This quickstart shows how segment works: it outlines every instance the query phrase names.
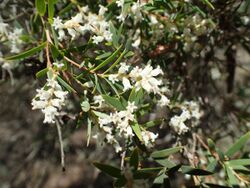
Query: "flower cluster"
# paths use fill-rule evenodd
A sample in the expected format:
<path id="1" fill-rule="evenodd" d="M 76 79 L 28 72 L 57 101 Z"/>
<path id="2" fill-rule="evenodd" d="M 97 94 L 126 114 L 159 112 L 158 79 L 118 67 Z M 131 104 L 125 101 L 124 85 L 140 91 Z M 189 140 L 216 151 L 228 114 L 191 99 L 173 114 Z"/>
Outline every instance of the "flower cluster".
<path id="1" fill-rule="evenodd" d="M 55 123 L 55 120 L 56 116 L 60 115 L 59 110 L 61 110 L 63 106 L 65 103 L 65 99 L 68 93 L 67 91 L 63 91 L 62 87 L 59 84 L 56 79 L 57 76 L 56 73 L 48 72 L 48 76 L 46 85 L 40 89 L 37 89 L 37 93 L 32 102 L 33 109 L 41 109 L 45 116 L 43 123 Z"/>
<path id="2" fill-rule="evenodd" d="M 0 40 L 3 41 L 7 40 L 8 42 L 8 46 L 9 46 L 11 50 L 10 52 L 13 53 L 19 53 L 21 50 L 21 46 L 23 42 L 21 39 L 22 33 L 23 35 L 23 30 L 20 28 L 14 28 L 12 32 L 9 25 L 9 24 L 3 22 L 3 20 L 1 16 L 0 17 Z"/>
<path id="3" fill-rule="evenodd" d="M 94 43 L 98 44 L 99 43 L 105 40 L 107 41 L 111 41 L 112 37 L 112 33 L 111 33 L 109 28 L 109 24 L 105 19 L 104 15 L 107 10 L 107 8 L 101 5 L 99 5 L 100 9 L 98 15 L 90 12 L 88 8 L 89 7 L 82 7 L 80 11 L 81 12 L 77 14 L 69 20 L 68 20 L 63 23 L 63 22 L 59 17 L 55 18 L 54 19 L 53 26 L 58 32 L 59 36 L 59 40 L 62 40 L 66 38 L 65 30 L 67 30 L 68 34 L 71 36 L 71 40 L 74 40 L 77 36 L 82 35 L 83 35 L 87 32 L 91 32 L 95 34 L 92 38 Z"/>
<path id="4" fill-rule="evenodd" d="M 185 51 L 189 51 L 194 47 L 196 50 L 198 47 L 198 43 L 194 43 L 198 40 L 198 37 L 205 34 L 207 35 L 212 32 L 215 26 L 212 23 L 209 19 L 203 19 L 198 15 L 194 15 L 196 16 L 189 17 L 185 20 L 184 24 L 185 26 L 185 30 L 184 28 L 183 33 L 181 36 L 185 42 L 184 43 L 184 49 Z"/>
<path id="5" fill-rule="evenodd" d="M 185 101 L 181 106 L 182 113 L 180 115 L 176 115 L 171 118 L 169 124 L 179 135 L 188 132 L 190 128 L 187 126 L 186 121 L 189 120 L 193 120 L 193 122 L 192 126 L 193 126 L 197 125 L 198 121 L 202 115 L 199 106 L 196 102 L 192 101 Z"/>
<path id="6" fill-rule="evenodd" d="M 169 99 L 163 94 L 167 91 L 165 87 L 161 87 L 163 83 L 163 82 L 160 78 L 156 78 L 160 75 L 164 75 L 162 70 L 158 65 L 158 67 L 154 69 L 150 64 L 146 65 L 144 68 L 140 68 L 137 66 L 135 67 L 130 71 L 129 72 L 130 66 L 124 63 L 121 63 L 121 65 L 119 69 L 117 74 L 110 74 L 108 78 L 113 83 L 120 81 L 122 81 L 123 86 L 123 90 L 125 91 L 132 88 L 132 84 L 135 87 L 136 91 L 140 90 L 141 88 L 145 90 L 148 93 L 153 93 L 158 95 L 161 97 L 160 102 L 160 106 L 165 106 L 169 104 Z"/>
<path id="7" fill-rule="evenodd" d="M 99 126 L 103 131 L 105 135 L 106 142 L 113 145 L 115 148 L 117 153 L 118 152 L 122 150 L 122 148 L 119 143 L 119 140 L 124 140 L 124 138 L 127 140 L 131 140 L 134 135 L 131 125 L 135 120 L 135 117 L 134 112 L 136 111 L 137 107 L 134 103 L 135 102 L 128 102 L 128 104 L 125 110 L 119 111 L 115 111 L 114 113 L 110 113 L 110 115 L 103 115 L 98 119 L 99 125 Z M 141 134 L 142 136 L 142 141 L 147 147 L 151 147 L 152 142 L 153 144 L 158 135 L 153 133 L 149 131 L 143 130 Z M 96 134 L 94 137 L 98 137 Z"/>

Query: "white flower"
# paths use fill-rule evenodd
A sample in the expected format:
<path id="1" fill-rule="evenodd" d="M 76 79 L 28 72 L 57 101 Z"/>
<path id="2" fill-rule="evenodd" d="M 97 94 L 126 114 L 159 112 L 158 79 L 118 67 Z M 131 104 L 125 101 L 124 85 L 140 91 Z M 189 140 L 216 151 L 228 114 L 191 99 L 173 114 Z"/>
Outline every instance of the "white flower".
<path id="1" fill-rule="evenodd" d="M 116 3 L 118 7 L 123 7 L 125 1 L 123 0 L 117 0 Z"/>
<path id="2" fill-rule="evenodd" d="M 54 18 L 53 19 L 53 24 L 52 25 L 55 29 L 56 30 L 63 29 L 64 28 L 64 24 L 63 24 L 61 19 L 58 17 Z"/>
<path id="3" fill-rule="evenodd" d="M 60 69 L 65 65 L 61 62 L 54 62 L 53 65 L 55 66 L 59 69 Z"/>
<path id="4" fill-rule="evenodd" d="M 108 78 L 113 84 L 118 81 L 120 81 L 118 79 L 118 75 L 116 74 L 110 74 L 108 77 Z"/>
<path id="5" fill-rule="evenodd" d="M 99 16 L 103 16 L 108 9 L 105 7 L 101 5 L 99 5 L 100 9 L 99 10 L 99 14 L 98 12 Z"/>
<path id="6" fill-rule="evenodd" d="M 136 107 L 135 102 L 131 102 L 129 101 L 127 106 L 126 109 L 128 112 L 132 113 L 137 109 L 137 105 Z"/>
<path id="7" fill-rule="evenodd" d="M 8 24 L 3 22 L 0 16 L 0 35 L 3 34 L 7 35 L 8 33 L 7 29 L 8 25 Z"/>
<path id="8" fill-rule="evenodd" d="M 94 99 L 94 104 L 98 104 L 98 107 L 101 107 L 104 101 L 103 97 L 100 95 L 95 95 L 93 99 Z"/>
<path id="9" fill-rule="evenodd" d="M 143 131 L 141 132 L 142 140 L 145 146 L 150 147 L 152 146 L 152 142 L 153 144 L 158 136 L 158 134 L 154 134 L 153 132 L 147 131 Z"/>
<path id="10" fill-rule="evenodd" d="M 37 94 L 33 99 L 31 104 L 33 105 L 32 109 L 41 109 L 45 116 L 43 123 L 55 123 L 55 117 L 59 115 L 59 111 L 65 103 L 65 98 L 68 93 L 67 91 L 63 91 L 61 87 L 56 80 L 56 76 L 54 74 L 51 78 L 48 72 L 48 76 L 47 83 L 43 88 L 39 89 L 37 89 Z"/>
<path id="11" fill-rule="evenodd" d="M 184 119 L 179 116 L 175 116 L 171 118 L 170 122 L 170 126 L 172 126 L 175 131 L 179 134 L 182 134 L 188 131 L 190 129 L 184 124 L 183 120 Z"/>
<path id="12" fill-rule="evenodd" d="M 92 39 L 93 39 L 93 43 L 98 44 L 104 40 L 104 37 L 102 36 L 93 36 Z"/>
<path id="13" fill-rule="evenodd" d="M 158 102 L 159 106 L 162 106 L 160 107 L 165 106 L 169 105 L 170 101 L 165 95 L 161 95 L 161 98 Z"/>
<path id="14" fill-rule="evenodd" d="M 118 70 L 118 74 L 126 74 L 124 73 L 128 72 L 130 66 L 125 63 L 121 63 L 120 66 L 120 68 Z"/>
<path id="15" fill-rule="evenodd" d="M 125 77 L 124 76 L 122 80 L 123 86 L 123 91 L 125 91 L 131 88 L 132 88 L 132 87 L 129 80 Z"/>
<path id="16" fill-rule="evenodd" d="M 155 78 L 157 76 L 164 73 L 162 71 L 158 66 L 155 70 L 151 65 L 148 65 L 143 69 L 136 67 L 130 72 L 129 76 L 134 80 L 136 89 L 138 91 L 141 87 L 149 93 L 153 92 L 154 93 L 156 94 L 161 92 L 159 86 L 162 85 L 162 81 Z"/>

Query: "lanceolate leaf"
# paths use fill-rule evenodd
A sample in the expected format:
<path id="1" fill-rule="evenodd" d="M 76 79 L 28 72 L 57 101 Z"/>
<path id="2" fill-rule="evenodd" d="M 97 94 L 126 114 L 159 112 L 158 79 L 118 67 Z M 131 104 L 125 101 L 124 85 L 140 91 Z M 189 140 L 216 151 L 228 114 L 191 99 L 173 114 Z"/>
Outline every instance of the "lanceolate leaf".
<path id="1" fill-rule="evenodd" d="M 226 164 L 225 163 L 225 168 L 227 173 L 228 181 L 231 186 L 235 186 L 238 185 L 238 181 L 234 174 L 234 173 L 231 167 Z"/>
<path id="2" fill-rule="evenodd" d="M 231 157 L 238 151 L 244 147 L 247 142 L 250 138 L 250 131 L 244 135 L 237 140 L 235 144 L 234 144 L 229 148 L 225 154 L 226 155 L 229 157 Z"/>
<path id="3" fill-rule="evenodd" d="M 183 147 L 174 147 L 176 148 L 171 148 L 158 151 L 153 152 L 151 155 L 152 158 L 163 158 L 168 157 L 168 156 L 177 152 L 181 150 Z"/>
<path id="4" fill-rule="evenodd" d="M 51 19 L 52 20 L 54 16 L 54 2 L 55 4 L 54 0 L 48 0 L 48 13 L 49 19 Z"/>
<path id="5" fill-rule="evenodd" d="M 121 49 L 122 48 L 122 44 L 115 52 L 100 64 L 92 70 L 95 71 L 96 71 L 100 69 L 113 61 Z"/>
<path id="6" fill-rule="evenodd" d="M 103 95 L 103 97 L 105 101 L 106 102 L 115 108 L 119 111 L 126 109 L 125 108 L 122 104 L 119 99 L 105 95 Z"/>
<path id="7" fill-rule="evenodd" d="M 142 141 L 141 129 L 140 128 L 138 123 L 134 123 L 132 126 L 132 128 L 139 140 Z"/>
<path id="8" fill-rule="evenodd" d="M 33 55 L 38 52 L 42 50 L 46 46 L 46 42 L 43 43 L 36 47 L 21 53 L 13 56 L 7 57 L 4 59 L 9 60 L 17 60 L 26 58 Z"/>
<path id="9" fill-rule="evenodd" d="M 121 176 L 121 170 L 118 168 L 114 167 L 110 165 L 99 163 L 95 162 L 94 164 L 93 162 L 94 166 L 95 166 L 100 170 L 105 173 L 111 176 L 116 178 L 120 178 Z"/>
<path id="10" fill-rule="evenodd" d="M 43 69 L 36 73 L 36 77 L 39 78 L 46 75 L 48 71 L 48 68 L 44 68 L 46 69 Z"/>
<path id="11" fill-rule="evenodd" d="M 58 75 L 57 79 L 59 82 L 60 83 L 69 91 L 71 92 L 75 92 L 76 94 L 76 91 L 66 82 L 60 77 Z"/>
<path id="12" fill-rule="evenodd" d="M 37 8 L 38 13 L 42 16 L 45 14 L 46 10 L 46 5 L 45 0 L 35 0 L 36 10 Z"/>
<path id="13" fill-rule="evenodd" d="M 182 168 L 181 168 L 183 173 L 186 174 L 200 176 L 204 176 L 213 174 L 214 173 L 206 170 L 205 170 L 197 168 L 193 168 L 189 166 L 182 166 Z"/>
<path id="14" fill-rule="evenodd" d="M 250 159 L 238 159 L 236 160 L 232 160 L 228 161 L 228 163 L 230 166 L 237 165 L 249 166 L 250 164 Z"/>
<path id="15" fill-rule="evenodd" d="M 130 157 L 130 166 L 133 166 L 135 170 L 136 168 L 137 170 L 139 163 L 139 155 L 138 150 L 139 149 L 135 148 L 132 153 Z"/>

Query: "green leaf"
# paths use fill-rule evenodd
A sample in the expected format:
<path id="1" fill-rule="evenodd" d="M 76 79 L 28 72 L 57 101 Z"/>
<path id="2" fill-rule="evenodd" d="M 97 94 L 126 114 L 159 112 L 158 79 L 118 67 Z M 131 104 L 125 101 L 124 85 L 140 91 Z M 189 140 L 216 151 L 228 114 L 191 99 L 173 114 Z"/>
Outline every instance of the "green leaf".
<path id="1" fill-rule="evenodd" d="M 135 171 L 133 175 L 134 179 L 147 179 L 153 176 L 155 176 L 164 168 L 160 167 L 155 167 L 157 168 L 146 168 L 140 169 L 136 171 Z"/>
<path id="2" fill-rule="evenodd" d="M 46 69 L 43 69 L 36 73 L 36 78 L 39 78 L 45 76 L 48 71 L 48 68 L 44 68 Z"/>
<path id="3" fill-rule="evenodd" d="M 239 184 L 237 178 L 235 176 L 233 171 L 231 167 L 226 164 L 225 163 L 225 168 L 227 175 L 229 184 L 232 186 L 237 186 Z"/>
<path id="4" fill-rule="evenodd" d="M 159 164 L 169 169 L 174 167 L 175 165 L 176 167 L 176 164 L 172 162 L 167 159 L 156 159 L 155 161 Z"/>
<path id="5" fill-rule="evenodd" d="M 153 127 L 157 125 L 160 125 L 163 121 L 163 119 L 155 119 L 157 120 L 153 120 L 148 122 L 144 124 L 143 125 L 144 128 L 147 129 Z"/>
<path id="6" fill-rule="evenodd" d="M 119 94 L 116 88 L 113 83 L 108 80 L 109 79 L 103 78 L 110 86 L 114 91 L 116 94 L 118 98 L 119 96 Z"/>
<path id="7" fill-rule="evenodd" d="M 103 73 L 105 74 L 114 68 L 121 60 L 127 52 L 126 48 L 120 55 L 116 61 Z"/>
<path id="8" fill-rule="evenodd" d="M 144 95 L 142 87 L 139 91 L 136 91 L 136 89 L 134 86 L 133 89 L 132 88 L 131 92 L 129 96 L 129 99 L 127 99 L 131 102 L 135 102 L 135 105 L 138 105 L 141 100 L 142 99 Z"/>
<path id="9" fill-rule="evenodd" d="M 231 157 L 245 145 L 250 138 L 250 131 L 244 135 L 237 140 L 235 144 L 234 144 L 229 148 L 225 154 L 226 156 Z"/>
<path id="10" fill-rule="evenodd" d="M 231 166 L 239 165 L 243 165 L 244 166 L 245 165 L 246 166 L 250 165 L 250 159 L 239 159 L 235 160 L 232 160 L 228 161 L 228 164 Z"/>
<path id="11" fill-rule="evenodd" d="M 108 115 L 104 113 L 92 110 L 91 112 L 92 112 L 97 116 L 101 118 L 109 118 L 109 115 Z"/>
<path id="12" fill-rule="evenodd" d="M 206 170 L 205 170 L 197 168 L 193 168 L 189 166 L 182 166 L 182 168 L 181 168 L 183 173 L 186 174 L 200 176 L 204 176 L 213 174 L 214 173 Z"/>
<path id="13" fill-rule="evenodd" d="M 119 99 L 112 97 L 111 97 L 107 95 L 102 95 L 102 96 L 105 101 L 105 102 L 109 104 L 115 108 L 119 111 L 125 110 L 125 108 L 122 104 Z"/>
<path id="14" fill-rule="evenodd" d="M 96 60 L 100 60 L 106 58 L 112 54 L 111 52 L 107 52 L 105 53 L 104 53 L 100 55 L 95 58 Z"/>
<path id="15" fill-rule="evenodd" d="M 91 71 L 96 71 L 100 69 L 113 61 L 117 55 L 120 51 L 122 47 L 122 44 L 115 52 L 104 61 L 101 63 Z"/>
<path id="16" fill-rule="evenodd" d="M 127 181 L 125 177 L 123 176 L 119 178 L 114 182 L 113 186 L 114 184 L 114 187 L 124 187 L 126 185 Z"/>
<path id="17" fill-rule="evenodd" d="M 112 34 L 112 42 L 116 48 L 117 47 L 119 46 L 119 43 L 120 35 L 118 35 L 117 30 L 114 26 L 112 22 L 110 22 L 110 30 Z"/>
<path id="18" fill-rule="evenodd" d="M 54 2 L 55 4 L 54 0 L 48 0 L 48 14 L 50 21 L 54 22 L 53 21 L 54 13 Z"/>
<path id="19" fill-rule="evenodd" d="M 76 93 L 76 92 L 68 83 L 64 81 L 61 77 L 57 76 L 57 79 L 59 82 L 60 83 L 70 92 L 72 92 Z"/>
<path id="20" fill-rule="evenodd" d="M 181 150 L 182 149 L 184 148 L 182 147 L 174 147 L 176 148 L 171 148 L 158 151 L 153 152 L 151 155 L 152 158 L 165 158 L 172 154 L 173 154 Z"/>
<path id="21" fill-rule="evenodd" d="M 140 141 L 142 141 L 142 138 L 141 131 L 140 127 L 138 123 L 134 123 L 132 126 L 132 128 L 134 132 Z"/>
<path id="22" fill-rule="evenodd" d="M 128 162 L 130 162 L 130 166 L 133 166 L 135 170 L 136 168 L 137 170 L 139 163 L 139 155 L 138 148 L 135 148 L 132 153 L 130 157 L 130 161 Z"/>
<path id="23" fill-rule="evenodd" d="M 21 53 L 13 56 L 7 57 L 4 59 L 9 60 L 16 60 L 25 58 L 31 56 L 36 53 L 42 50 L 46 46 L 46 42 L 43 43 L 36 47 Z"/>
<path id="24" fill-rule="evenodd" d="M 121 176 L 121 171 L 120 169 L 110 165 L 99 163 L 95 162 L 93 163 L 95 167 L 96 167 L 103 172 L 113 177 L 117 178 L 121 178 L 122 174 Z"/>
<path id="25" fill-rule="evenodd" d="M 214 7 L 209 0 L 202 0 L 203 2 L 204 3 L 210 7 L 210 8 L 215 9 Z"/>
<path id="26" fill-rule="evenodd" d="M 215 170 L 218 163 L 215 159 L 210 162 L 209 163 L 206 169 L 207 170 L 213 172 L 215 171 L 213 170 Z"/>
<path id="27" fill-rule="evenodd" d="M 153 183 L 156 184 L 163 184 L 165 178 L 166 180 L 167 176 L 165 173 L 165 170 L 163 170 L 165 169 L 161 170 L 158 174 L 156 178 L 155 178 Z"/>
<path id="28" fill-rule="evenodd" d="M 84 112 L 88 112 L 90 109 L 90 105 L 88 101 L 83 101 L 81 104 L 81 108 Z"/>
<path id="29" fill-rule="evenodd" d="M 46 5 L 45 0 L 35 0 L 35 5 L 38 12 L 42 17 L 45 13 L 46 11 Z"/>

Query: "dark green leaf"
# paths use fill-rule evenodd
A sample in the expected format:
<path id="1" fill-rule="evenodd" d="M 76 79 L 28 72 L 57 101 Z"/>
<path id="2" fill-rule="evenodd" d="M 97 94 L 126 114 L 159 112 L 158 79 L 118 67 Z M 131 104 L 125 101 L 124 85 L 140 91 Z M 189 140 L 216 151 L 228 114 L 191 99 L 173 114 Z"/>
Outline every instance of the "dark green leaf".
<path id="1" fill-rule="evenodd" d="M 200 176 L 204 176 L 213 174 L 214 173 L 206 170 L 195 168 L 193 168 L 189 166 L 182 166 L 182 168 L 181 168 L 183 173 L 186 174 Z"/>
<path id="2" fill-rule="evenodd" d="M 98 66 L 93 69 L 93 71 L 96 71 L 100 69 L 113 61 L 118 54 L 122 47 L 122 44 L 115 52 L 104 61 L 98 65 Z"/>
<path id="3" fill-rule="evenodd" d="M 76 93 L 76 92 L 68 83 L 64 81 L 61 77 L 57 76 L 57 79 L 59 82 L 60 83 L 70 92 L 72 92 Z"/>
<path id="4" fill-rule="evenodd" d="M 121 178 L 121 170 L 118 168 L 114 167 L 110 165 L 100 163 L 94 162 L 93 164 L 100 170 L 105 173 L 113 177 L 117 178 Z"/>
<path id="5" fill-rule="evenodd" d="M 7 60 L 14 60 L 23 59 L 27 57 L 31 56 L 36 53 L 42 50 L 46 46 L 46 42 L 45 42 L 40 45 L 34 48 L 28 50 L 19 54 L 12 56 L 4 58 Z"/>
<path id="6" fill-rule="evenodd" d="M 130 157 L 130 161 L 128 162 L 130 162 L 130 166 L 133 166 L 135 170 L 136 168 L 137 170 L 139 163 L 139 153 L 137 148 L 135 148 L 132 153 Z"/>
<path id="7" fill-rule="evenodd" d="M 126 185 L 127 181 L 125 177 L 124 176 L 120 176 L 122 177 L 118 179 L 114 182 L 114 187 L 124 187 Z"/>

